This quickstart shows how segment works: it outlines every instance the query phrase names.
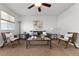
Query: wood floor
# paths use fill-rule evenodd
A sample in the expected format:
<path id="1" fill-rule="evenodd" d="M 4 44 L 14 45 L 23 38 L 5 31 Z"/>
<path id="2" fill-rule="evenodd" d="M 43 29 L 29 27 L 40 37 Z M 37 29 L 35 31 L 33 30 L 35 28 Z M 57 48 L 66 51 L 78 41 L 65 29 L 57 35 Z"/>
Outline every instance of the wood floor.
<path id="1" fill-rule="evenodd" d="M 52 49 L 49 49 L 49 46 L 42 46 L 44 45 L 36 46 L 30 46 L 30 48 L 28 49 L 26 49 L 25 44 L 25 40 L 21 40 L 21 44 L 19 46 L 16 41 L 15 46 L 15 48 L 13 48 L 10 46 L 9 45 L 4 47 L 5 48 L 0 48 L 0 56 L 79 56 L 79 49 L 76 49 L 72 46 L 70 46 L 66 49 L 64 49 L 64 44 L 62 41 L 61 43 L 58 47 L 57 42 L 56 40 L 52 40 Z M 33 43 L 34 43 L 34 42 L 33 41 Z"/>

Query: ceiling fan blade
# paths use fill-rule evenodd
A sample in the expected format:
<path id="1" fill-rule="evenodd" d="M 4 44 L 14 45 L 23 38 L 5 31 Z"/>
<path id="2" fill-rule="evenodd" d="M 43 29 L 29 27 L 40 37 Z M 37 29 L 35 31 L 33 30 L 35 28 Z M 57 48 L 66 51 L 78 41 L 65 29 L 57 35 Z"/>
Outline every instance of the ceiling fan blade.
<path id="1" fill-rule="evenodd" d="M 42 3 L 42 5 L 47 7 L 51 7 L 51 4 L 46 3 Z"/>
<path id="2" fill-rule="evenodd" d="M 34 7 L 34 4 L 30 6 L 27 8 L 29 9 L 31 8 Z"/>
<path id="3" fill-rule="evenodd" d="M 38 11 L 41 12 L 41 8 L 39 7 L 38 6 Z"/>

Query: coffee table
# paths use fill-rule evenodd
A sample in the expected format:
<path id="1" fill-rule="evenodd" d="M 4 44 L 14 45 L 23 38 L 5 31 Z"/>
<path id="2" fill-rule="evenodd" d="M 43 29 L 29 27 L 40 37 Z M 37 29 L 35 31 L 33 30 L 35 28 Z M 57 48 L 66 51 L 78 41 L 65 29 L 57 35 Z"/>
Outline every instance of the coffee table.
<path id="1" fill-rule="evenodd" d="M 48 47 L 51 48 L 51 39 L 47 37 L 41 38 L 42 37 L 38 37 L 34 38 L 30 37 L 26 40 L 26 47 L 27 49 L 30 45 L 30 42 L 33 41 L 47 41 L 47 44 L 44 45 L 46 45 L 50 46 Z"/>

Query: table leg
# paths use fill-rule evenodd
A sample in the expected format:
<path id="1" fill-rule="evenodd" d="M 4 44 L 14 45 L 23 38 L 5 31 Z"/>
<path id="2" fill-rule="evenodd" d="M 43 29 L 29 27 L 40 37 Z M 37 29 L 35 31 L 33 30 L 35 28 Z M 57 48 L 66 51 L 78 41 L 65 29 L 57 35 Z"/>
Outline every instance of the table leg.
<path id="1" fill-rule="evenodd" d="M 30 44 L 30 41 L 26 40 L 26 48 L 28 48 Z"/>
<path id="2" fill-rule="evenodd" d="M 47 41 L 47 45 L 49 45 L 49 41 Z"/>
<path id="3" fill-rule="evenodd" d="M 28 41 L 26 39 L 26 48 L 28 48 Z"/>
<path id="4" fill-rule="evenodd" d="M 30 46 L 30 41 L 28 41 L 28 49 Z"/>
<path id="5" fill-rule="evenodd" d="M 49 43 L 50 49 L 51 47 L 51 41 L 50 39 Z"/>

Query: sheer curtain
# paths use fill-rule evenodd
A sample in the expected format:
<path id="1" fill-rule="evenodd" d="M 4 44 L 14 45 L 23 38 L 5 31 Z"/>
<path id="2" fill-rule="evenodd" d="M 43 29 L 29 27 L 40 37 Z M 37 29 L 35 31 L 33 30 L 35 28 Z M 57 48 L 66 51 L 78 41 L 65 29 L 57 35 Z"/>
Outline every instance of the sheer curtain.
<path id="1" fill-rule="evenodd" d="M 79 33 L 78 33 L 76 42 L 75 43 L 78 48 L 79 48 Z"/>

